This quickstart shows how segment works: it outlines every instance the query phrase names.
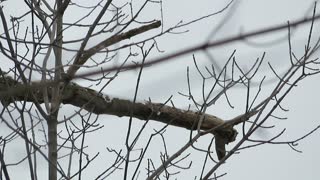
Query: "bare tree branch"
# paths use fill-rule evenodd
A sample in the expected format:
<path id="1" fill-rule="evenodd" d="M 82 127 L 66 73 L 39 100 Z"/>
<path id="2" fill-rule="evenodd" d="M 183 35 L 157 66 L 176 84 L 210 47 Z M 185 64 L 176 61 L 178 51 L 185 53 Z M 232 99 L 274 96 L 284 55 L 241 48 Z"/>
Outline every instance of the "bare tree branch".
<path id="1" fill-rule="evenodd" d="M 142 103 L 140 102 L 134 103 L 128 100 L 113 98 L 88 88 L 82 87 L 75 83 L 71 83 L 66 86 L 61 98 L 61 102 L 65 104 L 70 104 L 96 114 L 108 114 L 120 117 L 125 116 L 131 116 L 130 112 L 133 111 L 133 117 L 143 120 L 153 120 L 174 126 L 183 127 L 192 130 L 196 130 L 198 122 L 201 116 L 198 112 L 182 110 L 162 104 L 149 102 Z M 0 78 L 0 99 L 3 104 L 10 104 L 13 100 L 18 101 L 25 100 L 33 103 L 35 100 L 31 95 L 32 91 L 40 104 L 44 102 L 43 92 L 38 89 L 28 88 L 20 83 L 15 81 L 9 77 L 4 78 Z M 201 130 L 209 130 L 218 126 L 222 125 L 225 121 L 213 115 L 205 114 L 204 120 L 201 124 Z M 236 132 L 231 126 L 226 126 L 226 128 L 220 130 L 228 138 L 230 142 L 234 140 Z M 12 88 L 17 89 L 22 89 L 13 94 L 9 93 L 2 94 L 6 91 L 6 89 Z M 51 91 L 47 91 L 50 98 L 51 96 Z"/>
<path id="2" fill-rule="evenodd" d="M 71 79 L 79 68 L 92 56 L 97 53 L 101 50 L 107 47 L 126 39 L 129 39 L 135 36 L 143 33 L 152 29 L 153 29 L 157 28 L 161 26 L 161 22 L 160 21 L 156 21 L 152 23 L 147 25 L 146 25 L 130 30 L 127 32 L 116 35 L 109 38 L 101 42 L 87 50 L 84 50 L 78 60 L 77 58 L 75 63 L 74 61 L 74 65 L 70 67 L 67 73 L 69 77 L 69 79 Z"/>

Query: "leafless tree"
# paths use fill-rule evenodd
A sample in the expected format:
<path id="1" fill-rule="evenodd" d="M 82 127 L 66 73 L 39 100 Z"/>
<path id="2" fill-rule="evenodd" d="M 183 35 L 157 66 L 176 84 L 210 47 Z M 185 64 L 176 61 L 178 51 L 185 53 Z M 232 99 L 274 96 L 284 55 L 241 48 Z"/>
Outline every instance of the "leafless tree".
<path id="1" fill-rule="evenodd" d="M 49 180 L 85 178 L 84 174 L 90 174 L 91 179 L 106 179 L 114 174 L 124 179 L 167 179 L 174 177 L 192 167 L 194 160 L 189 157 L 196 152 L 203 152 L 205 158 L 198 161 L 203 164 L 198 169 L 196 177 L 200 179 L 217 179 L 225 175 L 215 173 L 217 169 L 233 155 L 243 150 L 265 144 L 287 144 L 296 152 L 296 143 L 318 130 L 319 125 L 298 139 L 290 141 L 277 141 L 285 132 L 284 130 L 269 139 L 253 139 L 252 134 L 263 128 L 271 129 L 275 126 L 265 126 L 270 119 L 279 118 L 275 112 L 287 111 L 281 104 L 290 92 L 304 79 L 319 74 L 319 60 L 316 56 L 319 47 L 320 39 L 314 32 L 314 25 L 320 17 L 316 12 L 316 3 L 314 6 L 313 15 L 278 25 L 214 41 L 208 41 L 174 53 L 162 56 L 157 39 L 174 33 L 178 37 L 182 29 L 200 21 L 205 21 L 215 15 L 224 13 L 236 2 L 230 1 L 219 11 L 184 23 L 180 23 L 167 29 L 163 26 L 162 1 L 143 1 L 115 2 L 111 0 L 89 1 L 70 1 L 24 0 L 20 5 L 23 12 L 6 13 L 14 4 L 8 1 L 1 1 L 0 13 L 1 17 L 0 47 L 2 64 L 0 74 L 1 126 L 0 153 L 1 179 L 9 179 L 18 167 L 29 167 L 29 179 L 39 179 L 39 164 L 47 164 L 48 168 L 47 174 Z M 267 83 L 266 76 L 260 73 L 261 64 L 266 63 L 266 53 L 262 53 L 249 68 L 242 68 L 237 61 L 235 50 L 225 57 L 226 61 L 223 66 L 215 65 L 203 67 L 198 64 L 197 55 L 203 54 L 214 63 L 215 61 L 210 52 L 213 48 L 240 41 L 244 42 L 253 37 L 266 35 L 279 31 L 287 31 L 287 37 L 290 67 L 281 73 L 269 62 L 269 70 L 274 73 L 272 80 L 273 87 L 269 94 L 261 93 Z M 181 56 L 193 60 L 196 73 L 201 77 L 202 85 L 200 96 L 196 95 L 190 76 L 190 67 L 187 68 L 186 80 L 187 91 L 178 93 L 191 102 L 183 108 L 176 107 L 172 97 L 163 102 L 154 102 L 151 97 L 143 102 L 138 101 L 140 81 L 144 71 L 152 66 L 160 66 L 166 62 L 172 61 Z M 223 119 L 207 113 L 207 109 L 214 105 L 217 101 L 226 101 L 232 110 L 232 90 L 243 89 L 246 95 L 242 108 L 244 113 L 230 119 Z M 106 88 L 119 79 L 120 74 L 135 71 L 135 85 L 134 96 L 130 99 L 115 97 L 108 94 Z M 174 153 L 168 153 L 166 131 L 171 125 L 189 131 L 189 140 Z M 297 54 L 292 49 L 292 30 L 301 26 L 310 26 L 303 54 Z M 111 143 L 125 144 L 124 148 L 109 147 L 111 137 L 101 137 L 104 131 L 113 131 L 125 135 L 123 141 Z M 113 116 L 121 117 L 127 128 L 114 130 L 111 126 L 105 127 L 102 123 Z M 11 150 L 13 145 L 25 150 L 23 157 L 13 161 L 8 158 L 16 153 Z M 104 144 L 106 148 L 94 153 L 89 149 L 95 148 L 87 139 L 97 144 Z M 147 17 L 144 13 L 149 8 L 157 13 Z M 200 146 L 198 142 L 205 137 L 211 139 Z M 149 125 L 152 120 L 163 124 L 155 127 Z M 162 149 L 152 149 L 157 138 L 157 146 L 162 143 Z M 103 158 L 105 163 L 90 165 Z M 213 31 L 212 36 L 224 24 L 222 23 Z M 161 154 L 158 160 L 149 154 Z M 139 126 L 134 125 L 138 120 L 142 120 Z M 226 144 L 236 141 L 232 146 Z"/>

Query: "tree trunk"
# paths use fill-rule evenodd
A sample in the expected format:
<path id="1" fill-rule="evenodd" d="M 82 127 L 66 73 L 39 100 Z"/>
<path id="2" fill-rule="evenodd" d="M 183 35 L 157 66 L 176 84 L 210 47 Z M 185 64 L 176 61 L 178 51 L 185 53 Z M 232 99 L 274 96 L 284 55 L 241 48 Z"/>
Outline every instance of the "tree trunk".
<path id="1" fill-rule="evenodd" d="M 47 123 L 48 125 L 48 145 L 49 171 L 49 180 L 57 180 L 57 115 L 58 113 L 56 112 L 51 115 L 50 115 Z"/>
<path id="2" fill-rule="evenodd" d="M 53 87 L 52 91 L 51 108 L 50 116 L 48 120 L 48 154 L 50 163 L 49 168 L 49 180 L 57 180 L 57 131 L 58 117 L 59 107 L 61 103 L 61 95 L 60 86 L 58 83 L 57 85 Z M 57 7 L 55 13 L 56 17 L 56 39 L 55 39 L 57 47 L 54 48 L 55 58 L 55 74 L 54 79 L 55 81 L 59 81 L 62 73 L 63 72 L 62 59 L 62 53 L 63 29 L 63 18 L 62 1 L 58 0 L 56 0 Z M 55 29 L 54 28 L 52 32 L 55 31 Z"/>

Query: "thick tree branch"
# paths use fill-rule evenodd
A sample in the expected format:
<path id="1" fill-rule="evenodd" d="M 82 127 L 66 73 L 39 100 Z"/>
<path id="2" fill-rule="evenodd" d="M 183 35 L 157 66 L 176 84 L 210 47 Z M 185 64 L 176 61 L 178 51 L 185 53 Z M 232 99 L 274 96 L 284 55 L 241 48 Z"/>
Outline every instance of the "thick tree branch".
<path id="1" fill-rule="evenodd" d="M 141 120 L 153 120 L 167 124 L 192 130 L 196 130 L 199 120 L 201 115 L 197 112 L 183 110 L 158 103 L 144 102 L 146 103 L 134 103 L 128 100 L 116 98 L 112 98 L 107 95 L 100 93 L 88 88 L 82 87 L 74 83 L 70 83 L 64 87 L 64 91 L 60 101 L 65 104 L 69 104 L 97 114 L 105 114 L 114 115 L 119 117 L 132 115 L 134 117 Z M 1 75 L 0 78 L 0 99 L 3 105 L 7 105 L 14 101 L 18 101 L 25 100 L 31 102 L 35 102 L 44 103 L 43 96 L 41 89 L 41 83 L 37 82 L 27 86 L 20 83 L 7 76 Z M 234 140 L 237 133 L 232 125 L 225 126 L 225 121 L 213 115 L 205 114 L 204 116 L 204 120 L 201 125 L 201 130 L 210 130 L 216 127 L 221 127 L 211 133 L 215 134 L 218 133 L 219 135 L 224 137 L 226 144 Z M 35 96 L 30 95 L 32 91 Z M 49 92 L 49 97 L 51 96 L 50 91 Z"/>

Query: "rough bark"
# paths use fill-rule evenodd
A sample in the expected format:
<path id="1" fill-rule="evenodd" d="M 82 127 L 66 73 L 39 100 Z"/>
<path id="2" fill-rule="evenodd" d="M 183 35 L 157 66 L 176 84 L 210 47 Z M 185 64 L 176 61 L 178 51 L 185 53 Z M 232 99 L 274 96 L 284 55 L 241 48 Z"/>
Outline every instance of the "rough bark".
<path id="1" fill-rule="evenodd" d="M 61 101 L 64 104 L 70 104 L 96 114 L 105 114 L 114 115 L 119 117 L 132 115 L 135 118 L 142 120 L 153 120 L 167 124 L 192 130 L 196 129 L 201 115 L 197 112 L 184 110 L 158 103 L 146 102 L 138 102 L 134 103 L 128 100 L 116 98 L 112 98 L 109 96 L 88 88 L 82 87 L 75 83 L 69 83 L 64 89 L 62 94 Z M 0 79 L 0 99 L 3 104 L 8 104 L 14 101 L 26 100 L 30 102 L 36 102 L 43 103 L 43 95 L 41 90 L 43 84 L 36 82 L 27 86 L 20 83 L 7 76 L 2 76 Z M 203 130 L 209 130 L 225 124 L 225 121 L 215 116 L 208 114 L 204 114 L 204 119 L 200 127 Z M 230 142 L 234 141 L 237 131 L 230 126 L 223 126 L 223 128 L 219 128 L 219 135 L 223 136 Z M 51 98 L 50 89 L 49 92 L 49 98 Z M 218 131 L 212 131 L 213 135 Z M 35 96 L 31 96 L 32 92 Z M 46 84 L 50 86 L 50 83 Z M 36 99 L 32 97 L 38 97 Z"/>

